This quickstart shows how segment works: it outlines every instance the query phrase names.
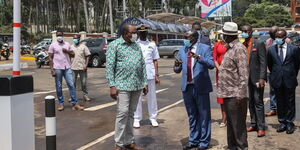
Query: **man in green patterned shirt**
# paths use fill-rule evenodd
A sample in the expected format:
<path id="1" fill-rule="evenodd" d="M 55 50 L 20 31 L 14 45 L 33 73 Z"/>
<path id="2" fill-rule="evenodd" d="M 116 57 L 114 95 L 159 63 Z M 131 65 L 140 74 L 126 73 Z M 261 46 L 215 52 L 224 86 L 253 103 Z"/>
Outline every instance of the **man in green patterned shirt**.
<path id="1" fill-rule="evenodd" d="M 123 32 L 122 36 L 109 44 L 107 53 L 106 54 L 106 77 L 108 81 L 110 88 L 110 96 L 118 101 L 117 106 L 117 112 L 115 128 L 115 134 L 116 150 L 120 150 L 124 147 L 129 149 L 138 150 L 143 149 L 136 145 L 133 133 L 133 123 L 134 119 L 133 116 L 136 110 L 139 97 L 143 89 L 144 94 L 148 93 L 147 78 L 145 64 L 141 48 L 135 41 L 137 40 L 137 28 L 133 25 L 125 24 L 121 27 Z"/>

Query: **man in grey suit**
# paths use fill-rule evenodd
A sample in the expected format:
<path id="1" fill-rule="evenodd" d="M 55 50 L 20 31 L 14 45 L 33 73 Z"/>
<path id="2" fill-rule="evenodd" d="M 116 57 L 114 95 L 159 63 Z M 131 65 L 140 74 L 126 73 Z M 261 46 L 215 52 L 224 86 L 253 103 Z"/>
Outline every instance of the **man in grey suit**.
<path id="1" fill-rule="evenodd" d="M 251 125 L 247 130 L 248 132 L 257 131 L 257 137 L 261 137 L 265 136 L 265 126 L 264 105 L 263 98 L 265 82 L 267 78 L 267 65 L 266 48 L 264 43 L 258 40 L 253 38 L 252 35 L 253 31 L 251 26 L 247 25 L 246 25 L 242 27 L 242 35 L 241 33 L 242 38 L 246 38 L 244 44 L 247 48 L 247 52 L 249 60 L 249 80 L 248 84 L 249 92 L 249 106 L 251 121 Z"/>

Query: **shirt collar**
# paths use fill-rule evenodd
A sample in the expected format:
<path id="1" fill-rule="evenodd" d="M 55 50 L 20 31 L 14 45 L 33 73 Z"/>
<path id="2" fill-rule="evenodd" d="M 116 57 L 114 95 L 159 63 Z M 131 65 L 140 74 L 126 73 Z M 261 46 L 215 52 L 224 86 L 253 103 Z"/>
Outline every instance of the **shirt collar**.
<path id="1" fill-rule="evenodd" d="M 239 39 L 235 39 L 235 40 L 228 44 L 231 49 L 235 44 L 239 42 Z"/>
<path id="2" fill-rule="evenodd" d="M 143 40 L 138 39 L 137 42 L 150 42 L 147 38 L 146 41 L 141 41 Z"/>
<path id="3" fill-rule="evenodd" d="M 285 42 L 282 46 L 283 49 L 287 49 L 287 43 Z M 279 44 L 278 46 L 277 44 L 278 48 L 280 48 Z"/>

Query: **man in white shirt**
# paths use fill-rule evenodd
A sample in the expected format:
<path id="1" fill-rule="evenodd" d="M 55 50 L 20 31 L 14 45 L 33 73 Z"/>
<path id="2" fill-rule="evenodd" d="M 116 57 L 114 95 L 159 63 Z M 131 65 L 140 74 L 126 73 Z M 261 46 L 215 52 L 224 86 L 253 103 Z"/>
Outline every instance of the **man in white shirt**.
<path id="1" fill-rule="evenodd" d="M 150 42 L 147 38 L 148 34 L 148 29 L 145 25 L 141 25 L 138 29 L 139 39 L 137 42 L 141 48 L 142 50 L 146 65 L 147 76 L 148 82 L 148 87 L 149 91 L 147 95 L 148 108 L 150 123 L 151 121 L 152 126 L 156 127 L 158 126 L 157 117 L 158 112 L 157 111 L 156 87 L 157 86 L 155 85 L 160 83 L 160 81 L 158 73 L 158 59 L 160 58 L 156 44 L 154 42 Z M 134 122 L 133 127 L 135 128 L 139 128 L 140 126 L 140 122 L 142 119 L 142 95 L 141 95 L 138 103 L 136 111 L 134 114 Z"/>

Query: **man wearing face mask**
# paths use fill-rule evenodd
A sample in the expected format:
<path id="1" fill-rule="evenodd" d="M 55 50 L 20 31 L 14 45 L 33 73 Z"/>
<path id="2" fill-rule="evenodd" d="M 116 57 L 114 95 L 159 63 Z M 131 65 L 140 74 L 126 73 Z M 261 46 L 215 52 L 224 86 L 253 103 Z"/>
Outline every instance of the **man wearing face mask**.
<path id="1" fill-rule="evenodd" d="M 147 75 L 149 92 L 148 91 L 147 98 L 149 117 L 149 119 L 153 127 L 158 127 L 157 116 L 158 112 L 157 108 L 156 89 L 156 84 L 160 84 L 160 81 L 158 73 L 158 59 L 160 58 L 156 44 L 154 42 L 150 42 L 147 38 L 148 32 L 148 27 L 144 25 L 141 25 L 138 29 L 139 40 L 137 42 L 141 48 L 145 60 L 146 66 Z M 138 128 L 140 127 L 140 121 L 142 118 L 142 94 L 139 99 L 138 105 L 135 113 L 134 114 L 134 122 L 133 127 Z"/>
<path id="2" fill-rule="evenodd" d="M 175 61 L 174 72 L 178 73 L 182 72 L 182 84 L 181 88 L 185 105 L 189 119 L 190 133 L 189 138 L 189 142 L 182 148 L 185 150 L 196 148 L 199 150 L 203 150 L 208 148 L 211 140 L 211 121 L 210 100 L 209 93 L 212 92 L 212 84 L 210 78 L 208 69 L 213 69 L 215 65 L 212 55 L 211 48 L 210 46 L 197 42 L 199 35 L 197 31 L 188 31 L 187 34 L 187 39 L 184 46 L 179 50 L 178 56 Z"/>
<path id="3" fill-rule="evenodd" d="M 217 97 L 223 98 L 225 110 L 227 118 L 227 135 L 228 149 L 233 150 L 248 150 L 247 133 L 246 127 L 247 105 L 247 90 L 249 73 L 248 68 L 249 60 L 248 62 L 247 49 L 243 44 L 239 42 L 238 35 L 239 33 L 237 24 L 233 22 L 226 22 L 223 27 L 219 32 L 223 34 L 223 39 L 227 44 L 227 50 L 223 57 L 221 66 L 219 68 L 219 77 L 217 91 Z"/>
<path id="4" fill-rule="evenodd" d="M 122 27 L 122 36 L 110 43 L 106 55 L 106 77 L 108 81 L 108 85 L 110 86 L 110 95 L 113 99 L 117 100 L 117 112 L 115 128 L 115 140 L 116 146 L 115 150 L 122 150 L 122 148 L 137 150 L 143 149 L 136 145 L 133 133 L 134 113 L 136 110 L 139 99 L 142 91 L 146 95 L 148 92 L 147 78 L 146 67 L 142 51 L 139 45 L 136 43 L 137 39 L 137 31 L 136 26 L 128 24 L 124 24 Z"/>
<path id="5" fill-rule="evenodd" d="M 73 72 L 71 68 L 71 57 L 74 57 L 74 52 L 71 48 L 70 44 L 69 43 L 64 41 L 63 38 L 63 32 L 58 31 L 56 34 L 57 38 L 57 41 L 51 44 L 48 51 L 49 55 L 49 59 L 51 71 L 52 76 L 55 77 L 56 89 L 57 96 L 59 101 L 58 110 L 60 111 L 64 110 L 64 99 L 62 89 L 62 77 L 64 77 L 66 81 L 67 85 L 69 89 L 71 100 L 71 104 L 73 105 L 72 109 L 75 110 L 83 110 L 84 108 L 79 105 L 77 99 L 74 85 Z"/>
<path id="6" fill-rule="evenodd" d="M 199 35 L 198 42 L 204 44 L 211 46 L 211 42 L 209 38 L 209 31 L 206 29 L 201 27 L 201 23 L 200 22 L 196 22 L 192 24 L 192 29 L 197 31 Z"/>
<path id="7" fill-rule="evenodd" d="M 83 92 L 83 99 L 86 101 L 90 101 L 90 99 L 88 96 L 88 92 L 86 84 L 87 84 L 87 70 L 88 66 L 89 58 L 91 54 L 87 46 L 86 46 L 80 42 L 80 36 L 79 34 L 74 36 L 73 41 L 74 44 L 71 47 L 75 54 L 74 58 L 72 60 L 72 65 L 71 67 L 73 71 L 74 75 L 74 85 L 76 89 L 76 84 L 78 75 L 79 75 L 81 83 L 81 88 Z"/>
<path id="8" fill-rule="evenodd" d="M 271 84 L 269 84 L 270 86 L 270 90 L 269 94 L 270 98 L 270 111 L 264 115 L 267 117 L 272 116 L 277 114 L 277 104 L 276 106 L 277 99 L 275 95 L 275 93 L 274 89 Z M 275 36 L 276 32 L 280 29 L 279 28 L 278 26 L 273 26 L 269 32 L 270 37 L 266 42 L 266 49 L 268 50 L 271 46 L 276 45 Z M 291 43 L 291 40 L 288 38 L 286 38 L 285 41 L 287 43 Z M 270 75 L 269 70 L 268 69 L 268 79 Z M 270 80 L 269 78 L 268 80 Z"/>
<path id="9" fill-rule="evenodd" d="M 257 131 L 257 137 L 261 137 L 265 136 L 265 124 L 264 107 L 263 96 L 264 92 L 264 88 L 267 77 L 267 64 L 266 49 L 264 43 L 252 37 L 252 27 L 248 25 L 244 25 L 246 26 L 242 26 L 242 32 L 241 36 L 245 39 L 244 45 L 246 46 L 249 63 L 249 82 L 248 86 L 249 90 L 249 106 L 251 121 L 251 126 L 246 130 L 249 132 Z"/>
<path id="10" fill-rule="evenodd" d="M 286 37 L 287 33 L 285 30 L 281 29 L 276 32 L 276 45 L 269 48 L 268 53 L 268 67 L 270 71 L 270 84 L 274 87 L 275 93 L 277 100 L 277 114 L 280 125 L 277 129 L 277 132 L 282 132 L 286 131 L 287 134 L 291 134 L 295 131 L 295 126 L 293 122 L 295 119 L 295 90 L 298 84 L 297 79 L 299 68 L 300 62 L 299 57 L 300 53 L 299 52 L 299 48 L 291 44 L 285 42 Z"/>

